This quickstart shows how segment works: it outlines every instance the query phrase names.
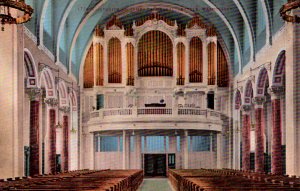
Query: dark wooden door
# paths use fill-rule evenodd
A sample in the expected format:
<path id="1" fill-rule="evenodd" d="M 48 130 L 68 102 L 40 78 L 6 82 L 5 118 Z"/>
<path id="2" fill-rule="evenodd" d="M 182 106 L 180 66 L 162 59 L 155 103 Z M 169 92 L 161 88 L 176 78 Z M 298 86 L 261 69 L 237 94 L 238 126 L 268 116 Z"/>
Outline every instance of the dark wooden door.
<path id="1" fill-rule="evenodd" d="M 146 154 L 145 153 L 144 158 L 145 176 L 166 176 L 166 155 L 164 154 Z"/>

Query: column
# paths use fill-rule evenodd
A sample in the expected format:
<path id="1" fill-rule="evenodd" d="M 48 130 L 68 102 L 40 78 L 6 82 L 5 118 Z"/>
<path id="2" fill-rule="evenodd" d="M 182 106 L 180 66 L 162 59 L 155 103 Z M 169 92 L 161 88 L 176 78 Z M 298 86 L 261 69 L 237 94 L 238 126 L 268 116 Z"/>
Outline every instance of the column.
<path id="1" fill-rule="evenodd" d="M 183 160 L 184 162 L 184 166 L 183 164 L 184 169 L 188 169 L 189 167 L 189 155 L 188 140 L 188 130 L 184 130 L 183 143 L 183 153 L 184 151 L 183 156 L 184 160 Z"/>
<path id="2" fill-rule="evenodd" d="M 141 152 L 141 136 L 140 134 L 136 134 L 135 137 L 135 146 L 136 150 L 135 148 L 136 155 L 135 153 L 136 159 L 136 166 L 134 166 L 138 169 L 142 169 L 142 165 Z"/>
<path id="3" fill-rule="evenodd" d="M 242 133 L 242 169 L 245 170 L 250 170 L 250 114 L 251 106 L 249 105 L 243 105 L 242 108 L 243 113 L 242 117 L 243 122 Z"/>
<path id="4" fill-rule="evenodd" d="M 50 142 L 49 140 L 50 146 L 49 157 L 50 173 L 54 174 L 56 171 L 56 125 L 55 127 L 56 121 L 56 114 L 55 109 L 50 109 L 49 112 L 50 125 L 49 126 L 49 136 Z"/>
<path id="5" fill-rule="evenodd" d="M 24 123 L 23 115 L 19 115 L 23 110 L 23 103 L 28 100 L 24 100 L 24 59 L 23 55 L 24 47 L 23 42 L 24 40 L 23 25 L 10 25 L 8 24 L 4 26 L 4 31 L 1 31 L 1 43 L 0 50 L 1 60 L 0 65 L 1 69 L 0 74 L 0 94 L 1 98 L 0 113 L 1 128 L 0 129 L 0 139 L 3 144 L 0 144 L 0 159 L 1 163 L 0 168 L 0 179 L 11 177 L 23 176 L 24 162 L 23 158 L 24 148 L 23 139 L 26 139 L 23 134 L 24 126 L 23 121 Z M 15 11 L 11 10 L 11 14 L 19 14 Z"/>
<path id="6" fill-rule="evenodd" d="M 280 97 L 285 89 L 282 87 L 271 86 L 273 87 L 269 88 L 269 92 L 271 96 L 272 102 L 272 144 L 271 165 L 271 172 L 275 174 L 283 174 L 283 170 L 282 165 L 283 165 L 282 160 L 282 137 L 281 118 Z"/>
<path id="7" fill-rule="evenodd" d="M 64 171 L 68 171 L 69 167 L 69 120 L 68 116 L 63 116 L 63 137 L 64 135 L 63 144 L 63 161 L 64 159 L 63 165 L 63 169 Z"/>
<path id="8" fill-rule="evenodd" d="M 256 121 L 255 132 L 255 138 L 256 142 L 255 149 L 255 171 L 258 172 L 264 172 L 264 131 L 262 119 L 263 119 L 263 104 L 265 101 L 265 97 L 255 97 L 254 99 L 253 97 L 253 102 L 255 105 L 255 117 Z"/>
<path id="9" fill-rule="evenodd" d="M 30 176 L 32 176 L 38 174 L 39 174 L 39 150 L 39 101 L 34 100 L 30 102 Z"/>
<path id="10" fill-rule="evenodd" d="M 123 146 L 122 144 L 123 148 L 122 158 L 123 160 L 123 168 L 125 171 L 126 167 L 126 162 L 127 164 L 126 155 L 127 151 L 126 144 L 127 143 L 126 136 L 126 130 L 123 130 Z"/>
<path id="11" fill-rule="evenodd" d="M 88 150 L 90 151 L 89 154 L 90 155 L 89 160 L 89 168 L 90 170 L 94 170 L 95 168 L 95 164 L 94 166 L 95 162 L 94 163 L 95 158 L 94 160 L 95 154 L 95 143 L 94 139 L 95 141 L 94 137 L 95 137 L 94 133 L 90 133 L 87 135 L 89 142 L 89 146 Z"/>
<path id="12" fill-rule="evenodd" d="M 221 158 L 222 154 L 222 149 L 221 140 L 222 136 L 221 133 L 217 133 L 216 135 L 217 147 L 217 168 L 220 168 L 218 169 L 222 168 L 222 156 Z"/>

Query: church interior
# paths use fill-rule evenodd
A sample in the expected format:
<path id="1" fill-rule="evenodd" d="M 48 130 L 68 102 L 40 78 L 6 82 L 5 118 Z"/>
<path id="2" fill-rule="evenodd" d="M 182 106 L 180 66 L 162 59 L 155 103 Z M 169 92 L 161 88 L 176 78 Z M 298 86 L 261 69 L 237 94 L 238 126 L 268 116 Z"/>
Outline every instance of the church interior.
<path id="1" fill-rule="evenodd" d="M 197 0 L 191 1 L 159 0 L 0 0 L 0 123 L 0 190 L 93 190 L 114 191 L 171 190 L 178 191 L 223 190 L 300 190 L 300 149 L 300 92 L 297 87 L 300 83 L 300 60 L 297 55 L 300 45 L 300 0 Z"/>

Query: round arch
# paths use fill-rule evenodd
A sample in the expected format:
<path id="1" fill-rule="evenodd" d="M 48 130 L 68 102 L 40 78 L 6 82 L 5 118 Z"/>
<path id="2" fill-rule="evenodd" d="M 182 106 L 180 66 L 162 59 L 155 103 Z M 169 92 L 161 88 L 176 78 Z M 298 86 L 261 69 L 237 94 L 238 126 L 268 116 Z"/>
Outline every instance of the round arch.
<path id="1" fill-rule="evenodd" d="M 253 93 L 253 86 L 251 80 L 248 80 L 245 87 L 244 100 L 244 104 L 247 105 L 251 105 L 252 101 Z"/>
<path id="2" fill-rule="evenodd" d="M 286 51 L 284 50 L 280 52 L 276 60 L 274 68 L 273 73 L 272 85 L 275 86 L 284 86 L 284 82 L 285 68 L 285 63 L 286 57 L 285 55 Z"/>
<path id="3" fill-rule="evenodd" d="M 256 89 L 256 95 L 259 96 L 265 96 L 263 95 L 267 92 L 265 92 L 266 88 L 265 90 L 266 84 L 270 83 L 269 82 L 269 78 L 267 69 L 264 66 L 259 72 L 257 80 Z"/>

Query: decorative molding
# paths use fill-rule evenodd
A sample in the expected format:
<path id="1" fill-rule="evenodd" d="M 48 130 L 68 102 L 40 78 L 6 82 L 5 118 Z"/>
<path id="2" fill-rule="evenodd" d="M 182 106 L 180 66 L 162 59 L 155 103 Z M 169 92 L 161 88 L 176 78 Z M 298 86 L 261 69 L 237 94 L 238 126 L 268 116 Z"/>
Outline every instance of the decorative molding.
<path id="1" fill-rule="evenodd" d="M 251 110 L 251 105 L 242 105 L 241 108 L 242 111 L 247 113 L 248 112 L 252 111 Z"/>
<path id="2" fill-rule="evenodd" d="M 37 38 L 24 24 L 23 29 L 24 32 L 28 37 L 29 38 L 36 44 L 37 44 Z"/>
<path id="3" fill-rule="evenodd" d="M 280 97 L 284 94 L 285 88 L 284 86 L 270 86 L 272 87 L 268 88 L 268 93 L 271 95 L 272 99 L 280 99 Z"/>
<path id="4" fill-rule="evenodd" d="M 59 111 L 62 111 L 64 114 L 65 112 L 65 114 L 70 112 L 70 107 L 68 106 L 61 106 L 60 108 L 59 106 Z"/>
<path id="5" fill-rule="evenodd" d="M 44 103 L 52 107 L 54 107 L 58 105 L 58 99 L 54 98 L 45 98 L 44 101 Z"/>
<path id="6" fill-rule="evenodd" d="M 68 70 L 66 66 L 64 65 L 59 61 L 58 62 L 54 63 L 60 67 L 58 68 L 61 68 L 63 72 L 67 74 L 68 72 Z"/>
<path id="7" fill-rule="evenodd" d="M 255 107 L 262 107 L 266 100 L 265 96 L 256 96 L 258 97 L 254 97 L 252 100 L 252 101 L 255 105 Z"/>
<path id="8" fill-rule="evenodd" d="M 171 39 L 173 39 L 176 37 L 177 33 L 178 26 L 174 25 L 175 26 L 171 26 L 164 21 L 163 20 L 159 20 L 153 19 L 155 20 L 149 20 L 145 22 L 145 23 L 140 26 L 136 26 L 135 23 L 132 28 L 133 28 L 134 32 L 134 38 L 137 39 L 138 39 L 151 29 L 152 30 L 159 30 L 166 33 L 167 34 L 171 35 Z"/>
<path id="9" fill-rule="evenodd" d="M 42 94 L 42 90 L 39 88 L 35 87 L 33 88 L 26 88 L 25 92 L 28 96 L 31 102 L 32 101 L 39 99 Z"/>
<path id="10" fill-rule="evenodd" d="M 55 58 L 53 54 L 48 48 L 43 45 L 39 45 L 38 48 L 44 52 L 51 60 L 51 61 L 55 62 Z"/>

